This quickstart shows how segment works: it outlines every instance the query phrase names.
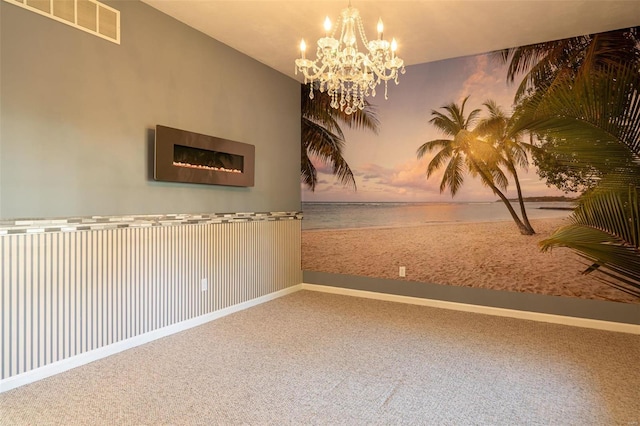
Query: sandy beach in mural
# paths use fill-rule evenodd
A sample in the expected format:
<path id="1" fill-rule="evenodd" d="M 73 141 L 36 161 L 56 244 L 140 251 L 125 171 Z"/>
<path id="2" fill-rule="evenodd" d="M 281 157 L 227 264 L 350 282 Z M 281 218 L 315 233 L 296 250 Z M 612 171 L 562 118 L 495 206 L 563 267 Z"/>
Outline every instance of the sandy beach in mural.
<path id="1" fill-rule="evenodd" d="M 533 219 L 532 224 L 538 233 L 533 236 L 521 236 L 514 223 L 506 221 L 479 223 L 440 224 L 406 227 L 326 230 L 308 230 L 302 232 L 302 269 L 306 270 L 381 278 L 398 279 L 431 283 L 463 286 L 630 303 L 640 303 L 638 299 L 599 282 L 595 277 L 581 275 L 580 271 L 585 270 L 585 261 L 569 249 L 559 248 L 543 254 L 536 243 L 567 222 L 566 219 Z M 406 266 L 406 278 L 398 278 L 399 266 Z"/>

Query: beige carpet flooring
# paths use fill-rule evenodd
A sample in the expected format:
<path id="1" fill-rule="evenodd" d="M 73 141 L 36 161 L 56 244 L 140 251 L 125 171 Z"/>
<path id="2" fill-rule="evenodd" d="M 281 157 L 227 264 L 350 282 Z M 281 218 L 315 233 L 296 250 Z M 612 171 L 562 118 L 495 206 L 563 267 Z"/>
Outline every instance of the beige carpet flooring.
<path id="1" fill-rule="evenodd" d="M 640 340 L 639 336 L 341 296 L 302 291 L 153 342 L 21 388 L 0 394 L 0 425 L 93 424 L 160 425 L 265 424 L 360 425 L 365 424 L 410 425 L 640 425 Z"/>

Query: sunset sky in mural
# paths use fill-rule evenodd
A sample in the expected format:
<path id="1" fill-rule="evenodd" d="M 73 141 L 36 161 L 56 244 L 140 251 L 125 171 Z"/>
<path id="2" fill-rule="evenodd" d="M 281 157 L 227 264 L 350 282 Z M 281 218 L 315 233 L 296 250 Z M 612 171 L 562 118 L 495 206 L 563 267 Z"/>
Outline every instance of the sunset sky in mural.
<path id="1" fill-rule="evenodd" d="M 406 68 L 406 74 L 400 76 L 400 84 L 389 83 L 389 99 L 384 101 L 384 87 L 380 86 L 376 97 L 369 100 L 377 107 L 377 114 L 380 121 L 380 133 L 376 135 L 370 132 L 349 130 L 343 126 L 346 138 L 345 157 L 356 177 L 357 191 L 342 186 L 331 174 L 331 170 L 317 163 L 319 183 L 313 193 L 303 187 L 302 201 L 405 202 L 493 201 L 498 198 L 477 179 L 467 177 L 462 188 L 454 198 L 447 192 L 440 194 L 439 187 L 441 176 L 439 172 L 427 179 L 425 169 L 432 156 L 417 160 L 416 151 L 423 142 L 443 137 L 430 123 L 431 111 L 451 102 L 460 103 L 466 96 L 471 95 L 464 110 L 467 114 L 488 99 L 493 99 L 509 113 L 517 85 L 507 84 L 505 67 L 489 55 L 479 55 L 410 66 Z M 522 171 L 520 175 L 524 196 L 564 195 L 561 191 L 546 186 L 531 167 L 528 172 Z M 508 197 L 515 196 L 515 189 L 512 184 L 507 192 Z"/>

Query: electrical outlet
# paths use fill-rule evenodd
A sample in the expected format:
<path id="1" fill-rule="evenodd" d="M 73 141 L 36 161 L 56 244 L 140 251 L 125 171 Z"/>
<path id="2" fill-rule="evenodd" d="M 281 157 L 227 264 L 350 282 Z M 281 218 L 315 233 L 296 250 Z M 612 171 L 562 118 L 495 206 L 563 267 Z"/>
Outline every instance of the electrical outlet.
<path id="1" fill-rule="evenodd" d="M 399 276 L 402 277 L 406 277 L 406 267 L 404 266 L 400 266 L 399 269 Z"/>
<path id="2" fill-rule="evenodd" d="M 208 289 L 208 282 L 207 278 L 202 278 L 201 281 L 201 291 L 207 291 Z"/>

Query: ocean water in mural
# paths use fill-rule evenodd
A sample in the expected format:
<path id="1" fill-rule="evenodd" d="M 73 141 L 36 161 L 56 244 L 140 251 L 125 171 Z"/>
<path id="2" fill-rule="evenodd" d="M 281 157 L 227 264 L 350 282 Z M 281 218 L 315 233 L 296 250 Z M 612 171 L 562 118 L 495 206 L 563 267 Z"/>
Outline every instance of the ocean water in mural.
<path id="1" fill-rule="evenodd" d="M 335 164 L 319 159 L 311 148 L 303 149 L 303 175 L 314 176 L 314 190 L 302 183 L 302 269 L 306 270 L 351 275 L 630 303 L 640 303 L 640 258 L 634 267 L 638 271 L 622 289 L 603 281 L 604 273 L 581 274 L 594 260 L 550 240 L 558 241 L 558 230 L 572 224 L 572 207 L 586 208 L 597 214 L 581 218 L 580 232 L 560 238 L 563 244 L 603 230 L 608 233 L 621 224 L 640 227 L 623 207 L 637 205 L 640 170 L 628 165 L 640 155 L 627 126 L 640 116 L 640 104 L 631 102 L 640 96 L 640 27 L 555 42 L 540 45 L 536 60 L 562 64 L 557 52 L 576 58 L 586 58 L 576 50 L 600 43 L 611 47 L 606 53 L 607 69 L 588 63 L 598 52 L 570 68 L 565 75 L 541 74 L 522 87 L 524 74 L 515 75 L 513 82 L 508 82 L 508 64 L 493 53 L 409 66 L 399 85 L 389 85 L 389 99 L 369 98 L 379 124 L 375 131 L 341 125 L 345 140 L 341 152 L 326 150 L 338 158 L 343 181 L 334 176 Z M 615 182 L 636 182 L 634 192 L 607 187 L 589 194 L 606 194 L 592 203 L 559 201 L 578 198 L 587 187 L 599 189 L 599 183 L 612 175 Z M 571 70 L 591 66 L 597 71 L 573 75 Z M 581 165 L 577 168 L 566 168 L 556 159 Z M 520 194 L 526 201 L 524 213 L 516 201 Z M 591 216 L 604 220 L 597 227 L 589 222 Z M 539 149 L 535 160 L 528 143 Z M 553 160 L 539 153 L 555 152 Z M 541 245 L 556 247 L 543 253 Z M 598 120 L 608 114 L 612 119 L 602 122 Z M 622 246 L 632 245 L 633 241 L 621 241 Z M 522 131 L 512 130 L 523 122 Z M 618 206 L 611 199 L 624 200 Z M 401 266 L 407 276 L 398 275 Z M 564 154 L 557 147 L 568 147 Z M 617 213 L 626 218 L 615 220 Z"/>
<path id="2" fill-rule="evenodd" d="M 333 203 L 327 202 L 310 202 L 301 204 L 304 215 L 302 230 L 323 229 L 340 229 L 378 227 L 402 227 L 432 224 L 455 223 L 468 223 L 502 221 L 512 220 L 508 212 L 501 203 L 481 202 L 464 203 L 444 202 L 419 203 L 383 202 L 354 203 L 344 202 Z M 568 217 L 573 203 L 569 202 L 528 202 L 529 219 L 564 218 Z"/>

